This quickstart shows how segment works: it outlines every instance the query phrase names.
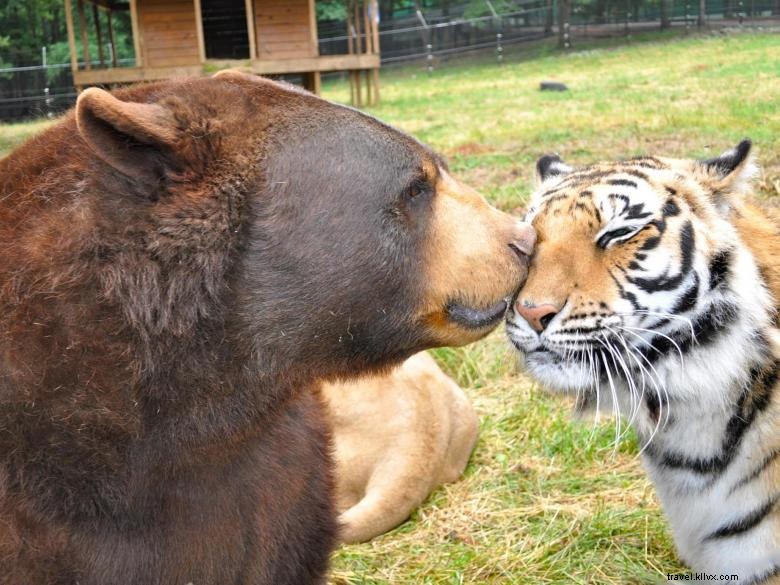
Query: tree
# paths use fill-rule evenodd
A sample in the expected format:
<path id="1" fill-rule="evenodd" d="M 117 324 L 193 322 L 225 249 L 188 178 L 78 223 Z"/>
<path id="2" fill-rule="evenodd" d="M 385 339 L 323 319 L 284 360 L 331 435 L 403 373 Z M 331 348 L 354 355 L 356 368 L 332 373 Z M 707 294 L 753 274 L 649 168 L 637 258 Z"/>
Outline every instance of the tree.
<path id="1" fill-rule="evenodd" d="M 660 28 L 662 31 L 670 28 L 671 24 L 669 12 L 668 0 L 659 0 L 660 22 Z"/>
<path id="2" fill-rule="evenodd" d="M 316 11 L 318 20 L 330 20 L 341 21 L 346 20 L 347 10 L 347 0 L 320 0 L 316 2 Z"/>

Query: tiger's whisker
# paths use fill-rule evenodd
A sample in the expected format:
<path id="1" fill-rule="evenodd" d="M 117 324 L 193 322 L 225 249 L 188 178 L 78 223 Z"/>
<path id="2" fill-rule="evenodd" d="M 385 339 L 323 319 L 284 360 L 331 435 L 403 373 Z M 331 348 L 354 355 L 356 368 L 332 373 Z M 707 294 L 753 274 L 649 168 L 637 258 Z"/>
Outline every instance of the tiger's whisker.
<path id="1" fill-rule="evenodd" d="M 664 393 L 663 398 L 656 392 L 659 399 L 659 403 L 662 405 L 664 401 L 668 404 L 670 404 L 670 398 L 666 386 L 657 370 L 650 360 L 640 352 L 637 351 L 637 355 L 642 358 L 655 375 L 655 377 Z M 624 329 L 625 332 L 632 335 L 651 348 L 658 350 L 651 343 L 636 333 Z M 664 427 L 668 422 L 670 414 L 670 409 L 667 409 L 666 416 L 667 417 L 664 423 Z M 659 421 L 660 419 L 660 412 L 659 414 Z"/>
<path id="2" fill-rule="evenodd" d="M 628 422 L 629 426 L 633 423 L 639 413 L 644 396 L 645 387 L 644 384 L 644 378 L 641 379 L 643 384 L 641 392 L 635 397 L 637 393 L 637 385 L 631 374 L 631 370 L 620 357 L 623 369 L 626 375 L 632 400 L 632 411 Z M 627 343 L 620 333 L 607 326 L 604 327 L 613 334 L 619 342 L 620 341 L 626 350 L 626 352 L 630 354 Z"/>
<path id="3" fill-rule="evenodd" d="M 621 435 L 621 424 L 620 409 L 618 401 L 616 388 L 608 362 L 605 356 L 604 352 L 600 352 L 606 371 L 612 399 L 612 409 L 615 414 L 616 422 L 615 451 Z M 605 347 L 608 353 L 610 348 L 602 342 L 598 338 L 594 338 Z"/>
<path id="4" fill-rule="evenodd" d="M 623 325 L 622 328 L 630 330 L 647 332 L 648 333 L 659 336 L 668 340 L 675 348 L 680 358 L 680 366 L 681 370 L 685 370 L 684 359 L 683 354 L 681 349 L 677 343 L 669 336 L 664 334 L 657 331 L 649 330 L 644 328 L 634 327 Z M 659 350 L 653 346 L 653 349 Z"/>
<path id="5" fill-rule="evenodd" d="M 662 312 L 658 312 L 640 309 L 636 309 L 633 313 L 615 312 L 616 315 L 627 317 L 631 317 L 637 314 L 650 315 L 680 321 L 684 323 L 689 327 L 691 334 L 694 339 L 696 338 L 695 330 L 692 321 L 688 318 L 678 315 Z"/>

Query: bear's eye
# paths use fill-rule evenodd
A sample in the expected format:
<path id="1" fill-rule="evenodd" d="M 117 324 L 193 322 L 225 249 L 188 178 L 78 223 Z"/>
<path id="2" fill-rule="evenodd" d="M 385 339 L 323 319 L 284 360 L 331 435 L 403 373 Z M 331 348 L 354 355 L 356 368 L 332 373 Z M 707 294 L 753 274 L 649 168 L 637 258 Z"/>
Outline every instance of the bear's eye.
<path id="1" fill-rule="evenodd" d="M 623 227 L 605 233 L 600 237 L 596 243 L 597 247 L 601 249 L 605 249 L 613 240 L 626 236 L 632 233 L 635 229 L 627 227 Z"/>
<path id="2" fill-rule="evenodd" d="M 418 177 L 411 181 L 404 191 L 404 198 L 411 200 L 418 199 L 423 196 L 429 194 L 431 191 L 431 187 L 428 181 L 420 177 Z"/>

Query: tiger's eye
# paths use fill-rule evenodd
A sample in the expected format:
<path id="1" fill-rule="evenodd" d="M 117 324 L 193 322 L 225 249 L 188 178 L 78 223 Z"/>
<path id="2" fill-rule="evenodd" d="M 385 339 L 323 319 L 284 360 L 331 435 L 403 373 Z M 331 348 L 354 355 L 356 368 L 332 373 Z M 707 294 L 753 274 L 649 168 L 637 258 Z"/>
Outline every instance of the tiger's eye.
<path id="1" fill-rule="evenodd" d="M 634 229 L 627 227 L 623 227 L 606 233 L 601 236 L 598 240 L 596 244 L 600 249 L 605 249 L 612 240 L 618 238 L 622 237 L 631 233 Z"/>

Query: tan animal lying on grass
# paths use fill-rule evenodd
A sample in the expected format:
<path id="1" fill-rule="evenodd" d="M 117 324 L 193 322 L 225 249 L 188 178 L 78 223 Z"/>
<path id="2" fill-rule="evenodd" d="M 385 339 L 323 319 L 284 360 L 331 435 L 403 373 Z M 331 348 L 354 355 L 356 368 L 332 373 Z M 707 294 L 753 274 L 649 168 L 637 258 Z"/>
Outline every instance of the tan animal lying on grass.
<path id="1" fill-rule="evenodd" d="M 478 424 L 476 414 L 461 388 L 439 368 L 427 353 L 419 353 L 388 374 L 345 383 L 323 384 L 322 393 L 332 427 L 336 452 L 337 506 L 343 526 L 340 539 L 347 543 L 364 542 L 390 530 L 408 518 L 437 486 L 457 480 L 463 472 L 476 441 Z"/>

